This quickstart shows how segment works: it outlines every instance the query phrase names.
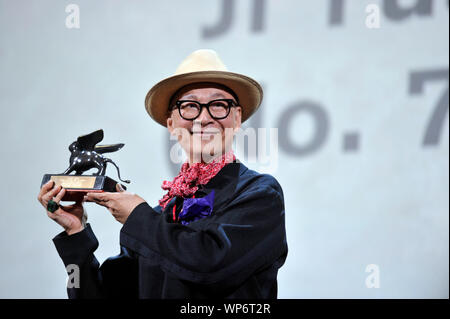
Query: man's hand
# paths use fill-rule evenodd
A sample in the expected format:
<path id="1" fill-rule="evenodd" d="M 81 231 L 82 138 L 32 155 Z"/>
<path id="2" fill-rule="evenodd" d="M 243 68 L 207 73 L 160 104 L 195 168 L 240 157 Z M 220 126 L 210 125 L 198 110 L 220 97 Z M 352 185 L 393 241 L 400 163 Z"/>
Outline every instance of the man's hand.
<path id="1" fill-rule="evenodd" d="M 84 197 L 84 201 L 89 202 L 94 202 L 98 204 L 107 208 L 115 218 L 118 221 L 123 224 L 125 223 L 128 217 L 136 206 L 146 201 L 138 195 L 125 191 L 118 182 L 116 185 L 117 193 L 110 192 L 100 193 L 87 193 Z"/>
<path id="2" fill-rule="evenodd" d="M 48 217 L 52 219 L 64 228 L 67 234 L 71 235 L 81 231 L 84 229 L 83 222 L 83 217 L 85 213 L 83 206 L 81 202 L 76 202 L 75 204 L 67 206 L 60 206 L 56 211 L 52 213 L 46 210 L 47 214 Z M 38 195 L 38 200 L 42 205 L 46 209 L 49 201 L 52 199 L 59 204 L 61 200 L 64 196 L 66 190 L 59 185 L 57 186 L 53 181 L 49 181 L 41 187 L 40 191 Z"/>

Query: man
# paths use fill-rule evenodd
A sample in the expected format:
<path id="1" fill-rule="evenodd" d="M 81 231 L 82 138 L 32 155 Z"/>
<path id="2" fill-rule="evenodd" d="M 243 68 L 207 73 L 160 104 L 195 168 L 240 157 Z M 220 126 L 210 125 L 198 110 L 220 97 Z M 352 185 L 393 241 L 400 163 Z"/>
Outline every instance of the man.
<path id="1" fill-rule="evenodd" d="M 83 222 L 83 203 L 66 206 L 56 205 L 56 210 L 48 208 L 59 203 L 66 191 L 50 181 L 41 188 L 38 199 L 47 210 L 48 215 L 66 230 L 52 239 L 65 265 L 74 264 L 80 268 L 80 288 L 68 288 L 69 298 L 129 297 L 134 298 L 277 298 L 277 273 L 287 255 L 284 216 L 284 200 L 282 190 L 275 178 L 250 170 L 237 160 L 231 148 L 233 137 L 242 123 L 256 111 L 262 101 L 262 90 L 259 84 L 251 78 L 227 70 L 213 50 L 198 50 L 186 58 L 173 76 L 158 83 L 148 92 L 145 103 L 148 114 L 176 137 L 187 155 L 187 160 L 173 181 L 165 181 L 162 186 L 167 192 L 154 209 L 140 196 L 124 191 L 117 185 L 117 193 L 88 193 L 83 201 L 94 202 L 107 208 L 116 219 L 123 224 L 120 235 L 121 253 L 108 259 L 100 266 L 94 255 L 98 243 L 90 225 Z"/>

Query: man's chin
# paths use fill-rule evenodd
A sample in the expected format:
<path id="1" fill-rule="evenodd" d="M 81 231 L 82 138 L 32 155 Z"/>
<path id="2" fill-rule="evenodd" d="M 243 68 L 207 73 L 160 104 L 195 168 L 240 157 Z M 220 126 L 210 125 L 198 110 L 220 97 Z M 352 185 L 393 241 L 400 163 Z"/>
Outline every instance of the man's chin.
<path id="1" fill-rule="evenodd" d="M 216 152 L 215 150 L 210 151 L 210 148 L 204 148 L 206 149 L 198 150 L 193 152 L 193 158 L 192 156 L 193 163 L 201 163 L 199 162 L 207 163 L 213 160 L 218 157 L 222 156 L 224 151 L 220 150 Z"/>

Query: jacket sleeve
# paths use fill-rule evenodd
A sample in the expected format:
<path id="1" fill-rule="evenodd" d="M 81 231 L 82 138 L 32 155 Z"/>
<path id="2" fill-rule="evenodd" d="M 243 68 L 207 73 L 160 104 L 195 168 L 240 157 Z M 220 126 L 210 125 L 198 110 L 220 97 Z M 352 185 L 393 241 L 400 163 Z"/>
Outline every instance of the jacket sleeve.
<path id="1" fill-rule="evenodd" d="M 163 270 L 180 279 L 203 285 L 213 285 L 218 283 L 235 286 L 246 279 L 254 272 L 274 264 L 278 260 L 282 259 L 280 266 L 285 260 L 281 257 L 287 253 L 284 218 L 284 202 L 281 188 L 274 178 L 269 175 L 265 175 L 234 197 L 222 210 L 213 212 L 212 216 L 185 226 L 177 223 L 169 223 L 146 203 L 141 204 L 135 208 L 121 230 L 121 244 L 142 256 L 158 262 Z"/>
<path id="2" fill-rule="evenodd" d="M 53 240 L 57 250 L 66 267 L 69 276 L 67 292 L 70 299 L 105 298 L 117 297 L 124 298 L 133 298 L 137 297 L 137 267 L 136 258 L 130 254 L 125 247 L 121 247 L 121 251 L 119 255 L 109 258 L 100 266 L 94 254 L 98 246 L 98 242 L 89 224 L 87 224 L 84 230 L 78 233 L 69 236 L 66 232 L 59 233 Z"/>
<path id="3" fill-rule="evenodd" d="M 67 292 L 70 299 L 85 298 L 100 298 L 104 297 L 101 287 L 101 276 L 99 270 L 99 264 L 93 253 L 98 248 L 98 242 L 89 224 L 87 224 L 84 230 L 75 234 L 69 236 L 66 232 L 62 232 L 53 239 L 55 246 L 65 266 L 69 276 Z"/>

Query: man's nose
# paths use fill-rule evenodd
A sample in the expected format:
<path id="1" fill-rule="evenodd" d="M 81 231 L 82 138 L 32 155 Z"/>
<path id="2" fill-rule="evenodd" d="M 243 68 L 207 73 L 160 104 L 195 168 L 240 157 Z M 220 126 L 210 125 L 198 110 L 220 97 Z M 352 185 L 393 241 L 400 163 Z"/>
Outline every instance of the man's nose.
<path id="1" fill-rule="evenodd" d="M 210 115 L 206 107 L 203 107 L 200 114 L 199 115 L 196 119 L 195 121 L 199 122 L 203 125 L 207 124 L 208 123 L 213 121 L 213 120 Z"/>

